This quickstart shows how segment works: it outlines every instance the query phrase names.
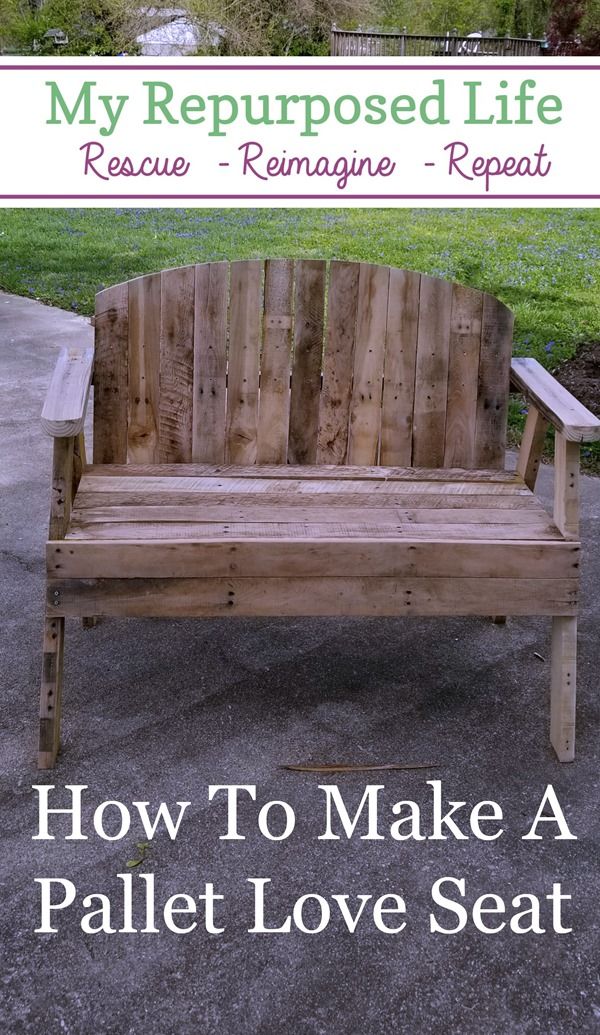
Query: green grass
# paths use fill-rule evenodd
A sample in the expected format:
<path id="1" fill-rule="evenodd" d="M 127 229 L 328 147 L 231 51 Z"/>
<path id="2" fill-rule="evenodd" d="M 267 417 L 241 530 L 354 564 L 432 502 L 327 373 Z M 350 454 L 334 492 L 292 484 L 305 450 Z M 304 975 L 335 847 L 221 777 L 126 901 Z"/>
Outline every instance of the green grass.
<path id="1" fill-rule="evenodd" d="M 392 264 L 459 281 L 494 293 L 516 312 L 514 353 L 535 356 L 551 369 L 574 354 L 579 343 L 600 340 L 600 210 L 482 209 L 460 210 L 320 209 L 250 210 L 154 209 L 46 210 L 0 209 L 0 288 L 91 315 L 94 295 L 100 288 L 159 268 L 218 259 L 266 256 L 333 257 Z M 511 427 L 516 434 L 523 419 L 518 404 L 511 409 Z"/>

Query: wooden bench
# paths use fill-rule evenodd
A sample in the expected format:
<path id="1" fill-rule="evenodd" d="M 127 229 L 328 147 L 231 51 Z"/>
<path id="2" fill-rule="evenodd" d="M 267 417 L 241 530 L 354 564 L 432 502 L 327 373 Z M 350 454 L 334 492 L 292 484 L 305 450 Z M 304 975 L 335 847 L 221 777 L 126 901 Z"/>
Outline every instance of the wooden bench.
<path id="1" fill-rule="evenodd" d="M 578 505 L 579 443 L 600 438 L 600 423 L 531 358 L 511 361 L 512 313 L 494 297 L 469 288 L 394 268 L 347 262 L 255 260 L 196 265 L 145 276 L 100 292 L 96 299 L 95 350 L 62 351 L 42 414 L 43 427 L 54 439 L 43 663 L 39 765 L 52 767 L 58 748 L 65 618 L 107 616 L 547 615 L 552 617 L 551 742 L 563 762 L 574 757 L 576 630 L 579 578 Z M 509 380 L 528 398 L 529 411 L 516 473 L 504 470 Z M 556 428 L 554 513 L 550 516 L 533 494 L 547 424 Z M 86 400 L 94 376 L 93 465 L 86 464 L 83 436 Z"/>

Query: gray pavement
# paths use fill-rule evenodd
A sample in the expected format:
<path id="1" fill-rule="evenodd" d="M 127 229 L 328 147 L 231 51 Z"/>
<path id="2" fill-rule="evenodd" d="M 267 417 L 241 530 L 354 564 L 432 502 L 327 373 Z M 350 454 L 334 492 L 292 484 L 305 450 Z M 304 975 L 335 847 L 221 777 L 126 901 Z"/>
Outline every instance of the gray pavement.
<path id="1" fill-rule="evenodd" d="M 319 1035 L 410 1033 L 503 1035 L 600 1032 L 598 917 L 598 681 L 600 657 L 597 616 L 599 575 L 600 480 L 583 478 L 583 602 L 581 615 L 577 760 L 561 767 L 548 747 L 549 619 L 514 619 L 504 628 L 483 620 L 367 620 L 105 621 L 91 632 L 67 622 L 63 752 L 56 771 L 39 775 L 34 767 L 50 449 L 37 418 L 60 342 L 90 339 L 91 329 L 80 317 L 0 293 L 0 387 L 2 784 L 0 1033 L 182 1035 Z M 113 902 L 113 927 L 122 926 L 120 874 L 144 837 L 135 821 L 125 839 L 111 842 L 93 834 L 92 812 L 103 801 L 191 802 L 175 842 L 161 828 L 134 878 L 153 872 L 159 933 L 84 933 L 82 896 L 105 892 Z M 395 936 L 378 932 L 367 909 L 354 934 L 346 931 L 337 905 L 321 934 L 249 934 L 253 916 L 251 877 L 270 877 L 266 922 L 278 927 L 304 893 L 356 895 L 397 893 L 406 900 L 407 927 Z M 495 800 L 503 807 L 503 835 L 496 841 L 468 840 L 394 840 L 389 836 L 393 802 L 410 798 L 422 808 L 423 834 L 431 833 L 431 787 L 441 779 L 444 800 Z M 440 877 L 465 878 L 465 897 L 448 884 L 445 893 L 468 908 L 485 892 L 502 896 L 510 919 L 512 897 L 523 892 L 540 896 L 543 934 L 481 933 L 470 918 L 462 932 L 452 935 L 429 932 L 430 911 L 447 927 L 456 922 L 455 914 L 431 903 L 431 886 Z M 337 783 L 349 808 L 357 807 L 367 782 L 381 784 L 380 840 L 320 841 L 325 815 L 319 783 Z M 65 785 L 86 784 L 83 825 L 88 841 L 65 841 L 66 820 L 56 817 L 54 842 L 36 841 L 36 783 L 56 784 L 54 805 L 69 803 Z M 161 909 L 171 893 L 202 894 L 208 881 L 226 897 L 216 914 L 225 928 L 221 935 L 208 934 L 200 911 L 198 928 L 186 936 L 165 930 Z M 332 777 L 286 772 L 282 764 L 308 760 L 435 762 L 439 769 Z M 39 888 L 34 878 L 65 877 L 78 889 L 74 905 L 57 914 L 58 935 L 39 934 Z M 258 801 L 239 808 L 243 841 L 219 840 L 226 823 L 223 803 L 208 801 L 208 784 L 256 784 Z M 522 841 L 551 782 L 576 840 L 553 840 L 556 825 L 542 825 L 543 841 Z M 268 841 L 256 828 L 258 805 L 281 798 L 296 810 L 296 829 L 286 841 Z M 570 934 L 555 934 L 546 897 L 556 882 L 570 896 L 562 915 Z M 542 492 L 549 496 L 552 470 L 542 470 Z M 306 922 L 317 922 L 307 905 Z"/>

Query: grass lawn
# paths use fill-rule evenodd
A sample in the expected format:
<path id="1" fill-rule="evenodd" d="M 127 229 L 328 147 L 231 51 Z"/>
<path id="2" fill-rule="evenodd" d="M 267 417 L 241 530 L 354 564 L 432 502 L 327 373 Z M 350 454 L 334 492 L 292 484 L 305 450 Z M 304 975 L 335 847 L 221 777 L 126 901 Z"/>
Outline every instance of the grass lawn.
<path id="1" fill-rule="evenodd" d="M 320 209 L 270 210 L 135 209 L 59 210 L 0 209 L 0 288 L 91 315 L 95 293 L 102 287 L 165 267 L 217 259 L 280 256 L 347 258 L 395 265 L 462 282 L 492 292 L 514 310 L 516 317 L 514 354 L 535 356 L 551 369 L 575 354 L 578 344 L 600 341 L 600 210 L 481 209 L 477 210 Z M 518 403 L 511 410 L 511 427 L 516 434 L 523 420 Z"/>

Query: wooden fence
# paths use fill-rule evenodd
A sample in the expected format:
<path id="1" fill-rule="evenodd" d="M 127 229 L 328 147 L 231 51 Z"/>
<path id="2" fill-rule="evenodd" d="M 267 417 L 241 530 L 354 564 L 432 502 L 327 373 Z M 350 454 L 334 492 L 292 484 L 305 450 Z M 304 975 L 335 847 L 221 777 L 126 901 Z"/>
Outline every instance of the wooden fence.
<path id="1" fill-rule="evenodd" d="M 330 54 L 335 57 L 366 56 L 399 57 L 432 57 L 480 56 L 525 57 L 540 56 L 546 52 L 546 40 L 527 38 L 459 36 L 453 33 L 442 35 L 417 35 L 368 29 L 342 30 L 334 26 L 331 32 Z"/>

